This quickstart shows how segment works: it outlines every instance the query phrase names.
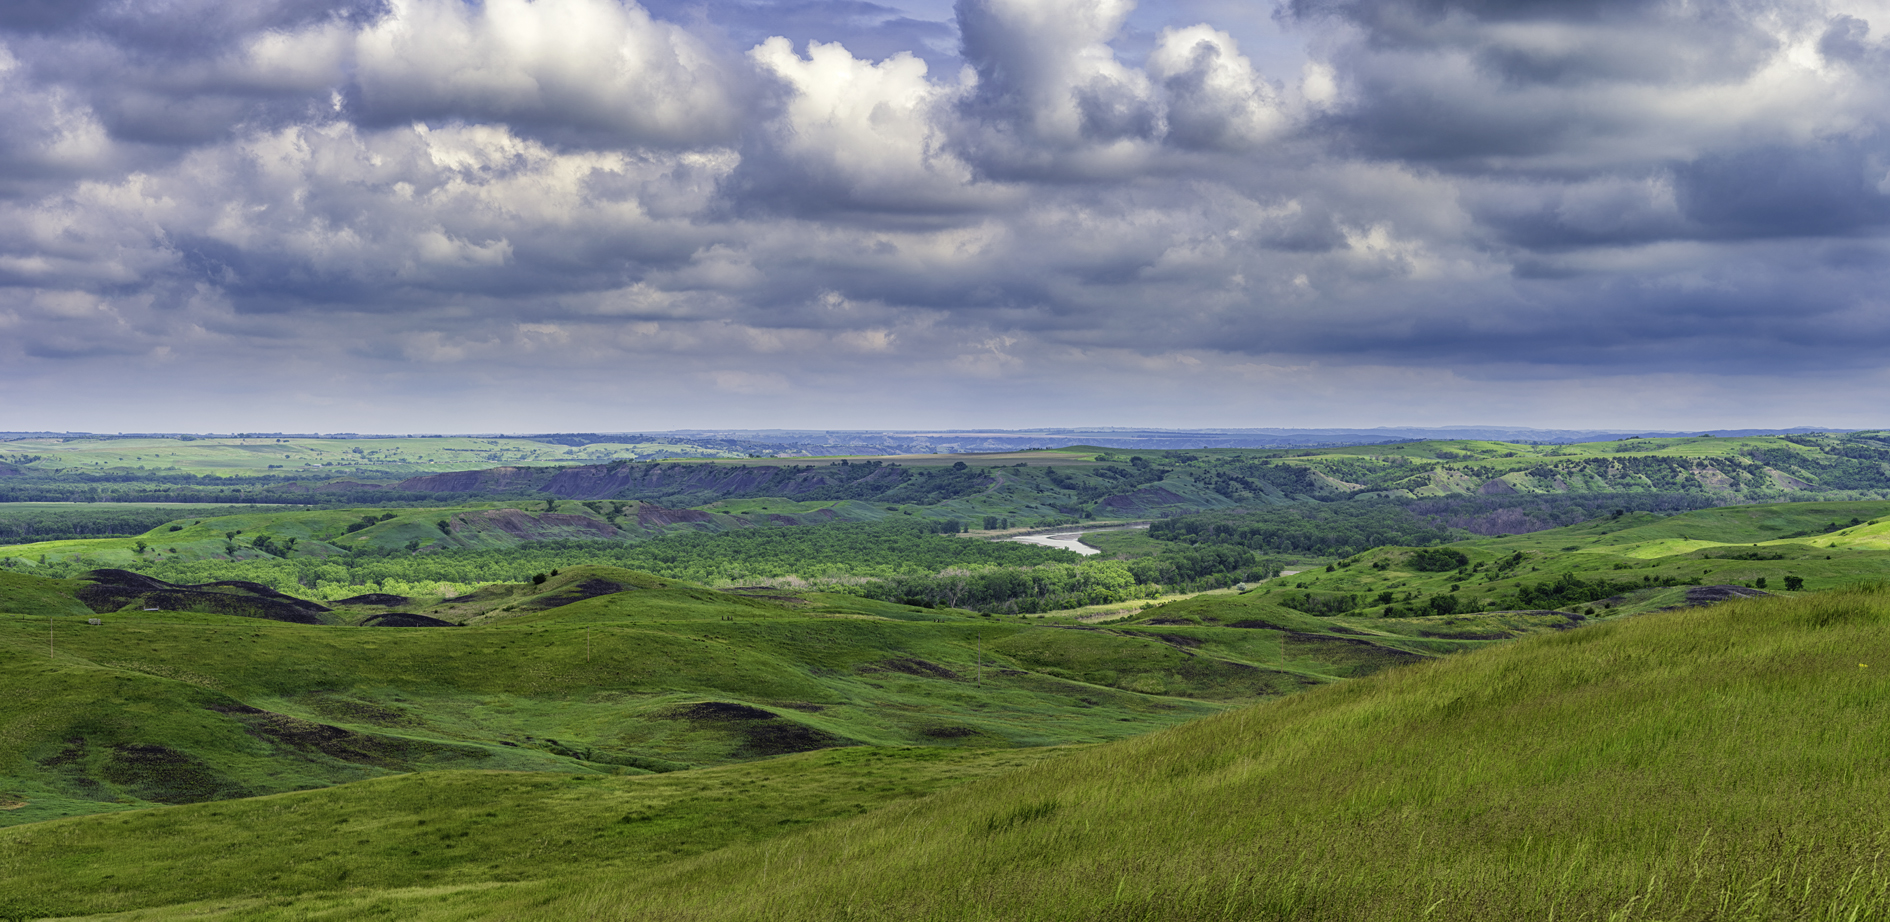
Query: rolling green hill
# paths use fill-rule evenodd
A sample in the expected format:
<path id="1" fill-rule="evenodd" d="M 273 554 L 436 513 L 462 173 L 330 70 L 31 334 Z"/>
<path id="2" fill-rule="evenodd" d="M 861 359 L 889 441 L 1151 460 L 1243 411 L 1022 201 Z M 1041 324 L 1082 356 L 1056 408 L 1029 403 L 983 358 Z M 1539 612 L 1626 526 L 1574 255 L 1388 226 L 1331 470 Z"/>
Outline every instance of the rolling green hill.
<path id="1" fill-rule="evenodd" d="M 669 508 L 634 501 L 571 503 L 553 500 L 535 503 L 477 503 L 440 507 L 306 509 L 294 507 L 247 510 L 234 514 L 223 508 L 206 508 L 194 516 L 190 507 L 164 507 L 174 517 L 137 535 L 48 541 L 0 546 L 0 558 L 10 566 L 33 567 L 44 561 L 79 561 L 93 566 L 134 567 L 155 563 L 207 560 L 263 560 L 294 557 L 319 560 L 348 554 L 495 549 L 537 541 L 606 540 L 634 541 L 677 532 L 719 532 L 744 528 L 880 521 L 888 515 L 883 509 L 859 502 L 810 503 L 770 512 L 765 502 L 711 512 Z"/>
<path id="2" fill-rule="evenodd" d="M 943 456 L 863 463 L 720 460 L 503 467 L 347 488 L 363 495 L 449 497 L 451 504 L 205 510 L 139 533 L 0 549 L 0 917 L 122 913 L 111 918 L 388 919 L 1890 919 L 1881 790 L 1890 772 L 1879 672 L 1889 667 L 1890 441 L 1860 435 L 1638 440 L 1568 447 L 1442 441 L 1313 451 L 1043 452 L 1024 460 Z M 1102 558 L 940 535 L 948 524 L 1168 515 L 1146 531 L 1101 536 Z M 1023 599 L 1074 578 L 1122 582 L 1109 607 L 1044 617 L 1034 604 L 963 612 L 970 590 L 1019 583 Z M 1142 572 L 1241 587 L 1155 605 Z M 1290 558 L 1306 571 L 1251 585 Z"/>
<path id="3" fill-rule="evenodd" d="M 1103 626 L 986 617 L 817 593 L 758 590 L 726 592 L 608 567 L 578 567 L 533 584 L 497 585 L 414 612 L 398 597 L 370 596 L 317 606 L 248 582 L 177 586 L 123 571 L 100 571 L 73 581 L 0 574 L 0 799 L 9 802 L 0 823 L 30 822 L 65 815 L 281 793 L 407 772 L 468 769 L 609 774 L 660 772 L 839 747 L 1014 748 L 1109 741 L 1325 682 L 1480 645 L 1479 641 L 1388 635 L 1366 638 L 1344 628 Z"/>
<path id="4" fill-rule="evenodd" d="M 970 774 L 1000 773 L 944 788 L 912 753 L 826 753 L 723 769 L 711 787 L 708 772 L 580 783 L 527 775 L 425 775 L 245 802 L 73 819 L 0 832 L 0 868 L 36 887 L 14 903 L 31 912 L 126 911 L 120 918 L 472 920 L 501 918 L 859 920 L 1085 920 L 1890 919 L 1890 874 L 1881 792 L 1890 778 L 1890 723 L 1882 720 L 1890 651 L 1890 596 L 1867 590 L 1755 600 L 1611 621 L 1402 668 L 1003 770 L 965 754 Z M 667 851 L 643 833 L 673 819 Z M 498 828 L 516 821 L 523 841 L 503 843 Z M 809 774 L 812 759 L 857 759 Z M 264 821 L 296 834 L 258 836 Z M 180 842 L 174 854 L 152 848 L 152 840 Z"/>

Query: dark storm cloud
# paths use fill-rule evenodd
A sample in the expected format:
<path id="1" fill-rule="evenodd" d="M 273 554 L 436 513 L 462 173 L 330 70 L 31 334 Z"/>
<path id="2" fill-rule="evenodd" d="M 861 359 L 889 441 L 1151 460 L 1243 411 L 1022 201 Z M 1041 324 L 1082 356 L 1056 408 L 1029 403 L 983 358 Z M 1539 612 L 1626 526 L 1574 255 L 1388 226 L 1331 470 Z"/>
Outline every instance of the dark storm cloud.
<path id="1" fill-rule="evenodd" d="M 237 3 L 226 0 L 164 3 L 59 4 L 59 15 L 48 15 L 36 4 L 8 4 L 0 15 L 0 29 L 12 34 L 7 48 L 30 78 L 82 103 L 114 139 L 163 145 L 187 145 L 217 140 L 239 124 L 306 118 L 311 105 L 326 105 L 337 73 L 331 62 L 316 61 L 311 74 L 305 48 L 255 61 L 256 47 L 282 35 L 361 26 L 387 14 L 386 4 L 368 0 L 350 3 L 327 0 L 281 0 Z"/>
<path id="2" fill-rule="evenodd" d="M 1773 146 L 1705 156 L 1676 170 L 1676 191 L 1680 208 L 1708 234 L 1770 237 L 1843 236 L 1879 229 L 1890 222 L 1890 195 L 1886 194 L 1886 176 L 1890 169 L 1890 153 L 1882 143 L 1864 144 L 1852 139 L 1818 140 L 1799 147 Z"/>
<path id="3" fill-rule="evenodd" d="M 1704 393 L 1718 377 L 1769 375 L 1783 394 L 1794 376 L 1870 367 L 1890 339 L 1890 312 L 1879 310 L 1890 266 L 1885 27 L 1863 4 L 1294 0 L 1277 18 L 1302 53 L 1284 64 L 1241 44 L 1224 24 L 1181 21 L 1124 39 L 1130 0 L 958 0 L 953 10 L 858 0 L 788 2 L 557 0 L 6 5 L 0 12 L 0 360 L 40 388 L 60 374 L 135 374 L 215 356 L 243 356 L 289 388 L 348 372 L 541 388 L 581 387 L 625 374 L 731 400 L 868 400 L 893 408 L 919 379 L 1031 387 L 1060 407 L 1076 381 L 1135 398 L 1188 379 L 1237 409 L 1250 388 L 1336 394 L 1420 379 L 1470 395 L 1490 380 L 1560 381 L 1592 394 L 1651 373 L 1688 376 L 1679 393 Z"/>
<path id="4" fill-rule="evenodd" d="M 1783 37 L 1774 30 L 1781 18 L 1808 29 L 1815 18 L 1786 6 L 1612 2 L 1576 3 L 1327 2 L 1300 0 L 1292 8 L 1303 21 L 1337 20 L 1356 27 L 1356 33 L 1336 46 L 1333 52 L 1354 99 L 1328 123 L 1362 150 L 1378 157 L 1416 160 L 1467 171 L 1565 164 L 1570 155 L 1603 158 L 1608 147 L 1633 156 L 1641 145 L 1684 130 L 1657 104 L 1661 97 L 1714 86 L 1739 85 L 1779 59 Z"/>

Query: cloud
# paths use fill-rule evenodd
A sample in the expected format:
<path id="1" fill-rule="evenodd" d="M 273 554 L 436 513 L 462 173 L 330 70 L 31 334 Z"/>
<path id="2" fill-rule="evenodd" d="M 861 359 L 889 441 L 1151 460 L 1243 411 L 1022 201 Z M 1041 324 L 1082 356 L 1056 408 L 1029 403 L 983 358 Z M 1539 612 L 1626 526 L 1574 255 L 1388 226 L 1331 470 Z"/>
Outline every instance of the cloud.
<path id="1" fill-rule="evenodd" d="M 1202 24 L 1180 29 L 1166 29 L 1148 63 L 1152 75 L 1160 81 L 1168 96 L 1168 140 L 1180 146 L 1237 150 L 1250 148 L 1278 136 L 1287 128 L 1287 119 L 1272 87 L 1257 74 L 1250 60 L 1240 53 L 1232 36 Z"/>
<path id="2" fill-rule="evenodd" d="M 9 394 L 61 394 L 57 381 L 163 373 L 216 391 L 189 370 L 224 366 L 293 396 L 344 378 L 476 409 L 521 388 L 605 411 L 625 387 L 707 413 L 858 413 L 859 424 L 916 426 L 954 400 L 1041 425 L 1094 405 L 1201 414 L 1196 423 L 1353 408 L 1346 423 L 1413 423 L 1419 398 L 1382 389 L 1428 387 L 1459 422 L 1479 407 L 1542 407 L 1576 423 L 1563 392 L 1606 396 L 1654 415 L 1679 404 L 1630 398 L 1651 380 L 1736 414 L 1753 387 L 1797 394 L 1840 373 L 1873 383 L 1826 399 L 1873 413 L 1890 320 L 1881 295 L 1890 274 L 1887 15 L 1850 0 L 1745 3 L 1296 0 L 1283 8 L 1277 37 L 1130 0 L 959 0 L 955 6 L 823 0 L 778 4 L 544 0 L 186 3 L 11 5 L 0 11 L 0 315 Z"/>
<path id="3" fill-rule="evenodd" d="M 977 74 L 976 88 L 962 106 L 968 121 L 961 140 L 968 156 L 993 177 L 1053 175 L 1061 170 L 1118 174 L 1144 159 L 1146 143 L 1156 140 L 1162 131 L 1161 109 L 1146 74 L 1120 63 L 1106 41 L 1115 35 L 1133 8 L 1131 0 L 958 0 L 956 9 L 965 59 Z"/>
<path id="4" fill-rule="evenodd" d="M 949 148 L 942 117 L 966 88 L 931 81 L 925 61 L 903 52 L 876 63 L 857 59 L 840 44 L 809 43 L 805 57 L 797 55 L 785 37 L 772 37 L 749 52 L 758 68 L 780 80 L 786 91 L 781 114 L 757 138 L 741 176 L 745 193 L 779 200 L 799 211 L 854 209 L 903 212 L 954 211 L 994 204 L 1003 191 L 976 181 L 969 166 Z"/>
<path id="5" fill-rule="evenodd" d="M 605 0 L 487 0 L 475 5 L 449 0 L 391 0 L 390 12 L 356 37 L 354 78 L 363 120 L 381 124 L 421 120 L 496 121 L 578 139 L 601 134 L 616 142 L 683 146 L 730 141 L 737 130 L 739 88 L 708 47 L 680 27 L 653 19 L 642 7 Z"/>

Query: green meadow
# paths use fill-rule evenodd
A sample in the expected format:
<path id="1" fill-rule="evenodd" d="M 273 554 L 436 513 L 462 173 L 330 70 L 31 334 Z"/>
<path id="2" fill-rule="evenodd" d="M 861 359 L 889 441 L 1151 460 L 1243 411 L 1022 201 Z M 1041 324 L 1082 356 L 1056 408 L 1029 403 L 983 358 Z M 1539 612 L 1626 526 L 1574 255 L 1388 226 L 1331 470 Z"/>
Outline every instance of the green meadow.
<path id="1" fill-rule="evenodd" d="M 0 824 L 282 793 L 407 773 L 460 770 L 545 771 L 612 776 L 675 772 L 835 747 L 1008 749 L 1108 742 L 1260 700 L 1485 643 L 1385 633 L 1365 640 L 1350 628 L 1291 622 L 1292 612 L 1254 605 L 1276 623 L 1090 626 L 1069 618 L 1002 618 L 814 592 L 722 590 L 610 568 L 582 566 L 535 583 L 493 585 L 417 613 L 396 614 L 401 599 L 369 596 L 323 611 L 250 582 L 178 587 L 120 572 L 64 581 L 0 573 L 0 686 L 15 692 L 0 700 Z"/>
<path id="2" fill-rule="evenodd" d="M 125 919 L 1069 919 L 1882 919 L 1890 916 L 1890 867 L 1886 867 L 1884 667 L 1890 664 L 1890 597 L 1874 588 L 1755 600 L 1615 620 L 1371 674 L 1111 743 L 989 764 L 1015 751 L 840 750 L 703 771 L 631 778 L 455 773 L 411 775 L 276 797 L 42 822 L 0 833 L 0 866 L 34 893 L 12 890 L 16 915 L 102 913 Z M 643 825 L 681 821 L 652 842 Z"/>

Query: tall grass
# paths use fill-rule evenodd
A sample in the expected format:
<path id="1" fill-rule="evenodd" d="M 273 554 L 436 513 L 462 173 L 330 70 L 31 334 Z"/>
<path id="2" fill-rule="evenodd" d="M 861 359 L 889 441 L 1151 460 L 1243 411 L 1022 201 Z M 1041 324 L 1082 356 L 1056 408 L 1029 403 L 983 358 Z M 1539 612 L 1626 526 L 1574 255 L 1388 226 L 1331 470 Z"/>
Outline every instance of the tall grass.
<path id="1" fill-rule="evenodd" d="M 1040 764 L 1010 776 L 758 845 L 681 863 L 648 878 L 557 882 L 530 893 L 486 893 L 465 911 L 479 918 L 1054 920 L 1273 919 L 1862 920 L 1890 918 L 1890 682 L 1890 595 L 1873 588 L 1669 613 L 1534 639 L 1321 689 Z"/>

